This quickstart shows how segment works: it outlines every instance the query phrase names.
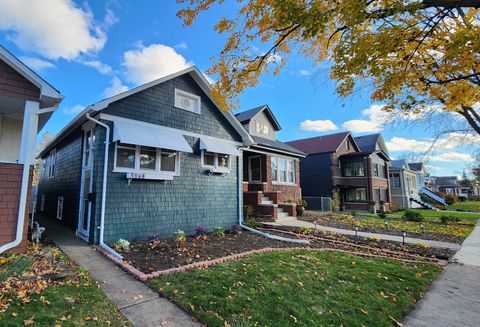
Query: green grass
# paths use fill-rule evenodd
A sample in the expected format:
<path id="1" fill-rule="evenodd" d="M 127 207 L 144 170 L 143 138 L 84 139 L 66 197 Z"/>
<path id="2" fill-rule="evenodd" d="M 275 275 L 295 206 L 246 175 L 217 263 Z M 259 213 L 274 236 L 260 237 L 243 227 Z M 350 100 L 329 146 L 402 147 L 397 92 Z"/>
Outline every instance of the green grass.
<path id="1" fill-rule="evenodd" d="M 458 202 L 448 206 L 447 209 L 448 210 L 454 210 L 459 209 L 464 210 L 468 210 L 480 213 L 480 201 L 466 201 L 464 202 Z"/>
<path id="2" fill-rule="evenodd" d="M 77 267 L 73 266 L 73 270 L 79 274 L 74 278 L 68 278 L 61 282 L 56 284 L 47 281 L 48 286 L 37 294 L 33 293 L 20 295 L 21 289 L 33 289 L 25 282 L 25 286 L 18 289 L 14 292 L 2 294 L 3 300 L 10 301 L 10 305 L 5 312 L 0 313 L 0 326 L 4 327 L 29 325 L 30 326 L 108 326 L 131 326 L 128 321 L 97 285 L 97 284 Z M 7 259 L 0 267 L 1 272 L 14 271 L 14 275 L 20 277 L 23 273 L 34 274 L 33 268 L 28 266 L 27 262 L 37 264 L 36 268 L 42 269 L 42 261 L 37 256 L 33 261 L 26 255 L 14 255 L 0 258 Z M 0 288 L 4 287 L 8 280 L 1 280 Z M 22 299 L 29 299 L 25 303 Z M 64 257 L 59 259 L 63 261 Z"/>
<path id="3" fill-rule="evenodd" d="M 394 326 L 393 318 L 399 320 L 410 309 L 440 271 L 439 267 L 430 264 L 420 265 L 406 265 L 394 260 L 378 259 L 369 259 L 336 252 L 321 252 L 298 250 L 289 252 L 276 252 L 254 255 L 243 260 L 233 261 L 206 269 L 197 269 L 157 278 L 150 281 L 149 285 L 161 294 L 174 302 L 209 326 L 362 326 Z"/>
<path id="4" fill-rule="evenodd" d="M 421 213 L 425 218 L 425 220 L 430 221 L 440 221 L 440 217 L 444 215 L 451 216 L 456 216 L 461 220 L 460 223 L 473 224 L 480 218 L 480 214 L 476 213 L 460 212 L 453 212 L 437 211 L 425 209 L 409 209 Z M 401 218 L 405 211 L 400 211 L 390 214 L 388 214 L 387 217 L 397 218 Z M 361 215 L 378 216 L 369 213 L 367 214 L 361 213 Z"/>

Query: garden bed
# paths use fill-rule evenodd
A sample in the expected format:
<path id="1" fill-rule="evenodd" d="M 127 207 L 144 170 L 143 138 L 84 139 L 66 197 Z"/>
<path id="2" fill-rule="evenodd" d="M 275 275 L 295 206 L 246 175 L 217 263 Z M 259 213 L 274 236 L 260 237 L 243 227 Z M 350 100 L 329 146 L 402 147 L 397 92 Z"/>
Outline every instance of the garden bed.
<path id="1" fill-rule="evenodd" d="M 123 256 L 125 261 L 140 271 L 146 274 L 189 265 L 193 268 L 191 264 L 205 262 L 247 252 L 269 248 L 323 248 L 336 249 L 357 252 L 364 252 L 375 255 L 387 256 L 412 260 L 422 260 L 422 258 L 438 258 L 444 260 L 449 258 L 453 255 L 453 251 L 441 249 L 435 249 L 419 245 L 408 245 L 400 246 L 399 243 L 383 241 L 377 242 L 373 240 L 360 238 L 353 241 L 340 236 L 331 235 L 322 240 L 310 240 L 309 244 L 294 243 L 270 239 L 254 233 L 244 231 L 239 234 L 227 233 L 223 236 L 209 235 L 205 237 L 189 237 L 180 242 L 173 239 L 157 240 L 155 242 L 139 241 L 132 242 L 128 251 L 119 249 L 118 252 Z M 270 234 L 293 238 L 299 238 L 306 239 L 306 236 L 299 233 L 284 235 L 287 231 L 299 232 L 295 229 L 288 229 L 280 230 L 268 230 Z M 372 249 L 359 249 L 358 244 L 366 244 L 371 245 Z M 400 252 L 394 255 L 384 253 L 384 248 Z M 348 240 L 347 244 L 337 244 L 334 240 Z M 314 231 L 320 236 L 325 236 L 318 231 Z"/>
<path id="2" fill-rule="evenodd" d="M 341 219 L 335 216 L 323 215 L 310 211 L 303 216 L 297 218 L 305 221 L 314 222 L 318 225 L 342 229 L 353 230 L 357 227 L 359 231 L 384 234 L 395 235 L 401 236 L 405 230 L 407 233 L 407 237 L 462 244 L 465 239 L 474 227 L 471 225 L 465 225 L 460 223 L 448 224 L 448 225 L 437 222 L 427 221 L 423 222 L 425 232 L 421 233 L 421 223 L 404 221 L 400 218 L 386 218 L 389 227 L 385 229 L 383 219 L 367 216 L 357 216 L 352 219 Z"/>

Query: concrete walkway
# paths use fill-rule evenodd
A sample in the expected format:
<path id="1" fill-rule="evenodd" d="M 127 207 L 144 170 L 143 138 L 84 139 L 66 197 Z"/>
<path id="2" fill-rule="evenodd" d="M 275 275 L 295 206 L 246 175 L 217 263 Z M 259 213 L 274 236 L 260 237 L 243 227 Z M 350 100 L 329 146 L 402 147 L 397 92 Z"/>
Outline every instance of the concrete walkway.
<path id="1" fill-rule="evenodd" d="M 265 222 L 264 224 L 272 226 L 306 227 L 324 231 L 334 233 L 345 235 L 355 235 L 355 230 L 342 229 L 324 226 L 305 221 L 294 219 L 288 218 L 286 219 L 282 219 L 277 222 Z M 458 251 L 461 246 L 455 243 L 428 240 L 415 238 L 405 237 L 405 243 L 412 244 L 416 244 L 420 243 L 428 245 L 435 248 L 443 248 L 450 249 L 454 251 Z M 363 237 L 369 238 L 373 238 L 390 241 L 402 242 L 402 236 L 385 234 L 366 232 L 358 231 L 358 236 Z"/>
<path id="2" fill-rule="evenodd" d="M 424 327 L 479 326 L 480 322 L 480 222 L 477 222 L 475 229 L 465 241 L 459 251 L 454 258 L 458 263 L 450 264 L 439 276 L 430 287 L 423 299 L 418 302 L 416 308 L 408 314 L 404 320 L 404 326 L 419 327 Z"/>
<path id="3" fill-rule="evenodd" d="M 191 316 L 186 313 L 169 301 L 161 297 L 144 284 L 136 280 L 104 257 L 93 248 L 75 236 L 73 232 L 49 219 L 41 218 L 39 222 L 42 226 L 47 227 L 45 233 L 48 238 L 52 239 L 55 243 L 63 252 L 80 266 L 89 271 L 92 278 L 98 282 L 100 286 L 111 301 L 115 303 L 123 314 L 129 319 L 133 326 L 137 327 L 148 326 L 162 326 L 169 327 L 200 326 L 200 324 L 194 322 Z"/>

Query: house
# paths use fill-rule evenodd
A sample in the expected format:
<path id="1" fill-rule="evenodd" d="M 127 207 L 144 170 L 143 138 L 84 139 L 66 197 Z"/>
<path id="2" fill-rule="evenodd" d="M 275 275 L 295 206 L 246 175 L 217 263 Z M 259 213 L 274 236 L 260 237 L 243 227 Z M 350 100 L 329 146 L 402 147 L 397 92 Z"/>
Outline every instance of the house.
<path id="1" fill-rule="evenodd" d="M 462 185 L 461 180 L 459 180 L 457 176 L 434 176 L 435 184 L 435 190 L 440 193 L 446 194 L 450 194 L 458 196 L 459 198 L 468 199 L 472 191 L 471 187 L 467 185 Z"/>
<path id="2" fill-rule="evenodd" d="M 0 45 L 0 254 L 7 250 L 21 252 L 26 250 L 27 231 L 30 203 L 31 186 L 37 133 L 42 129 L 63 98 L 60 93 L 23 63 Z"/>
<path id="3" fill-rule="evenodd" d="M 241 148 L 255 143 L 252 138 L 230 111 L 221 110 L 210 97 L 210 86 L 201 72 L 194 66 L 90 105 L 58 133 L 40 154 L 44 164 L 38 190 L 39 202 L 37 210 L 76 231 L 77 236 L 92 244 L 99 244 L 108 250 L 104 243 L 117 241 L 121 238 L 126 240 L 145 239 L 149 237 L 170 237 L 179 229 L 191 234 L 201 224 L 210 231 L 215 227 L 230 228 L 237 223 L 242 211 L 242 177 Z"/>
<path id="4" fill-rule="evenodd" d="M 243 183 L 244 205 L 249 206 L 253 209 L 253 215 L 274 220 L 296 216 L 296 209 L 295 202 L 301 199 L 300 173 L 299 162 L 306 154 L 276 139 L 276 132 L 280 131 L 281 127 L 267 104 L 240 113 L 235 116 L 256 142 L 243 151 Z"/>
<path id="5" fill-rule="evenodd" d="M 308 208 L 315 210 L 325 210 L 322 199 L 326 197 L 332 197 L 335 193 L 339 195 L 341 209 L 352 210 L 369 210 L 374 202 L 378 208 L 380 203 L 384 203 L 387 208 L 390 200 L 388 164 L 390 160 L 384 140 L 380 134 L 375 134 L 354 138 L 350 132 L 332 134 L 287 142 L 291 146 L 309 154 L 300 161 L 300 172 L 303 197 L 309 204 Z"/>

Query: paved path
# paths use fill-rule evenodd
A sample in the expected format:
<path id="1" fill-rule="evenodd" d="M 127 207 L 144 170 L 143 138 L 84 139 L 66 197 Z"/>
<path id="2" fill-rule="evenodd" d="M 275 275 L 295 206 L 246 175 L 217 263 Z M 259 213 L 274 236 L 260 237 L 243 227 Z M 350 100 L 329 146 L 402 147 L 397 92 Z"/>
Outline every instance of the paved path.
<path id="1" fill-rule="evenodd" d="M 40 220 L 40 224 L 46 227 L 46 232 L 47 237 L 51 238 L 60 249 L 80 266 L 89 271 L 92 278 L 96 280 L 107 296 L 117 305 L 120 310 L 130 321 L 134 327 L 153 326 L 175 327 L 194 326 L 201 326 L 192 320 L 192 317 L 167 300 L 161 297 L 144 284 L 136 280 L 97 252 L 94 248 L 88 245 L 76 237 L 73 232 L 58 224 L 48 219 L 44 218 Z"/>
<path id="2" fill-rule="evenodd" d="M 476 227 L 470 235 L 464 242 L 459 252 L 453 257 L 458 263 L 449 264 L 431 286 L 424 297 L 417 303 L 416 308 L 407 315 L 404 320 L 404 326 L 413 327 L 439 327 L 462 326 L 476 327 L 480 325 L 480 222 L 477 222 Z"/>
<path id="3" fill-rule="evenodd" d="M 282 219 L 277 222 L 269 222 L 263 223 L 272 226 L 279 226 L 302 227 L 306 227 L 315 228 L 323 231 L 346 235 L 355 235 L 355 230 L 342 229 L 324 226 L 305 221 L 289 218 L 291 219 Z M 429 240 L 415 238 L 405 237 L 405 243 L 414 244 L 423 243 L 435 248 L 445 248 L 457 251 L 459 250 L 461 246 L 455 243 L 444 242 Z M 391 241 L 402 242 L 402 236 L 385 234 L 358 231 L 358 236 L 369 238 L 374 238 L 378 239 Z"/>

